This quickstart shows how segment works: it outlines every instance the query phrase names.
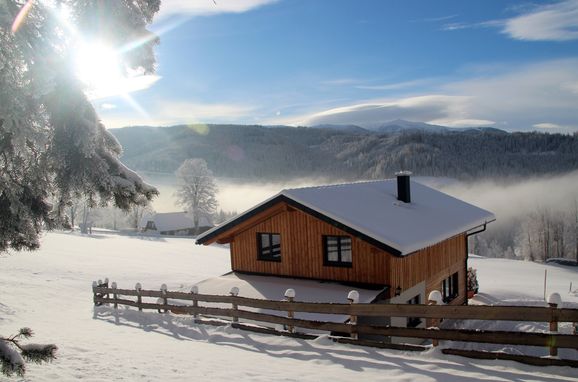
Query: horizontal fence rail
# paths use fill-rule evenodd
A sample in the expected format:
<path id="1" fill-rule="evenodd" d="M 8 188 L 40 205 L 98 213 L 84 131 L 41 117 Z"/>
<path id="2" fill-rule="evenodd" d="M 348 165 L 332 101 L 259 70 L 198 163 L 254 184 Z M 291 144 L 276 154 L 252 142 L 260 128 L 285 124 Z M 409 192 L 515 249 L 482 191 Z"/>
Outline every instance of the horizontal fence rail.
<path id="1" fill-rule="evenodd" d="M 211 303 L 225 303 L 254 308 L 281 311 L 286 311 L 290 310 L 303 313 L 336 314 L 341 315 L 411 317 L 434 318 L 518 321 L 541 322 L 578 322 L 578 310 L 561 308 L 521 306 L 467 306 L 400 304 L 353 304 L 297 302 L 265 300 L 235 296 L 197 294 L 167 291 L 164 296 L 161 291 L 149 290 L 142 290 L 139 294 L 136 290 L 124 289 L 115 289 L 104 287 L 96 287 L 93 292 L 101 294 L 114 294 L 126 296 L 163 297 L 179 300 L 186 300 Z"/>
<path id="2" fill-rule="evenodd" d="M 144 290 L 138 283 L 135 289 L 119 289 L 114 282 L 110 288 L 107 281 L 93 283 L 93 300 L 95 305 L 107 304 L 128 306 L 143 309 L 194 315 L 195 319 L 200 315 L 232 318 L 232 324 L 244 329 L 267 333 L 271 332 L 281 334 L 275 329 L 251 329 L 239 323 L 239 319 L 283 326 L 290 335 L 303 337 L 309 334 L 295 332 L 295 328 L 329 332 L 339 335 L 338 342 L 364 344 L 373 343 L 377 347 L 426 349 L 422 346 L 391 344 L 357 339 L 359 334 L 363 335 L 431 340 L 435 347 L 439 341 L 452 341 L 549 347 L 551 355 L 557 355 L 557 348 L 578 349 L 578 336 L 576 332 L 578 320 L 578 309 L 557 308 L 556 306 L 542 307 L 514 306 L 464 306 L 355 303 L 356 295 L 349 294 L 349 304 L 337 303 L 318 303 L 294 301 L 294 291 L 288 289 L 285 301 L 264 300 L 237 296 L 238 288 L 232 288 L 230 296 L 201 294 L 195 289 L 189 293 L 185 292 L 167 291 L 165 285 L 159 290 Z M 476 320 L 491 320 L 545 322 L 550 324 L 550 332 L 521 332 L 459 329 L 442 329 L 437 327 L 441 319 Z M 495 359 L 511 359 L 535 365 L 565 365 L 578 367 L 578 361 L 567 360 L 547 361 L 539 357 L 499 354 L 495 352 L 479 352 L 444 348 L 444 353 Z M 356 321 L 359 316 L 376 317 L 416 317 L 429 319 L 429 328 L 411 328 L 381 325 L 360 324 Z M 294 313 L 311 313 L 347 316 L 349 322 L 332 322 L 295 318 Z M 561 334 L 557 332 L 558 322 L 574 322 L 575 334 Z M 276 315 L 271 312 L 254 311 L 257 309 L 284 313 Z M 143 297 L 156 300 L 143 302 Z"/>

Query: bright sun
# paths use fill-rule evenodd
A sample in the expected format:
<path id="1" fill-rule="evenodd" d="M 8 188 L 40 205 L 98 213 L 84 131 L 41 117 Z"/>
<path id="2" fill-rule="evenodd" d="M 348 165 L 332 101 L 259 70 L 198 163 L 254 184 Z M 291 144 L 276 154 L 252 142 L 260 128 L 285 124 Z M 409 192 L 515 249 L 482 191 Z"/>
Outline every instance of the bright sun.
<path id="1" fill-rule="evenodd" d="M 75 73 L 78 77 L 86 86 L 86 92 L 89 98 L 94 99 L 99 99 L 113 96 L 124 95 L 136 91 L 148 88 L 157 81 L 160 77 L 153 75 L 143 75 L 141 71 L 124 68 L 117 52 L 113 49 L 101 43 L 85 43 L 79 45 L 76 50 L 74 63 L 75 67 Z"/>
<path id="2" fill-rule="evenodd" d="M 95 43 L 93 44 L 86 44 L 79 47 L 75 56 L 75 72 L 79 79 L 87 86 L 87 90 L 90 96 L 100 98 L 109 95 L 116 95 L 123 92 L 123 85 L 126 79 L 122 72 L 120 61 L 115 51 L 102 44 Z"/>

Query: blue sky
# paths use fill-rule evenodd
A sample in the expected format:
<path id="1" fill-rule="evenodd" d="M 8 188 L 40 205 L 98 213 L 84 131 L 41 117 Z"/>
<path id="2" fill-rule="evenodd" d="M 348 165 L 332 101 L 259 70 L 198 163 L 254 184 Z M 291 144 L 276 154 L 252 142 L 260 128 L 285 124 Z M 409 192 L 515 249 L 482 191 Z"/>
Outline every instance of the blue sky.
<path id="1" fill-rule="evenodd" d="M 356 124 L 368 127 L 399 118 L 457 127 L 474 126 L 492 126 L 508 130 L 574 131 L 578 129 L 578 0 L 533 2 L 478 0 L 458 1 L 314 0 L 179 0 L 163 0 L 163 7 L 152 28 L 162 39 L 157 49 L 158 75 L 131 94 L 132 102 L 120 96 L 93 100 L 107 127 L 134 125 L 169 125 L 185 123 L 219 123 L 311 125 L 323 123 Z"/>

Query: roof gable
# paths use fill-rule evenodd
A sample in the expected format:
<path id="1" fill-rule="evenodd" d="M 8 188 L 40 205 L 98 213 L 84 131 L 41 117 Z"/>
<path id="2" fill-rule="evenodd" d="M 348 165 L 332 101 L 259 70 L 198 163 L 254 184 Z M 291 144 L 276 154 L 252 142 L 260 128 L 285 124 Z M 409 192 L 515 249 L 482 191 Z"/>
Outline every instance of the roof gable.
<path id="1" fill-rule="evenodd" d="M 201 235 L 196 241 L 200 244 L 204 243 L 257 213 L 265 210 L 277 202 L 285 200 L 290 204 L 334 225 L 395 255 L 406 255 L 482 225 L 496 219 L 492 213 L 416 182 L 411 182 L 412 203 L 404 203 L 397 200 L 397 183 L 395 179 L 386 180 L 283 190 L 278 194 L 235 218 Z"/>

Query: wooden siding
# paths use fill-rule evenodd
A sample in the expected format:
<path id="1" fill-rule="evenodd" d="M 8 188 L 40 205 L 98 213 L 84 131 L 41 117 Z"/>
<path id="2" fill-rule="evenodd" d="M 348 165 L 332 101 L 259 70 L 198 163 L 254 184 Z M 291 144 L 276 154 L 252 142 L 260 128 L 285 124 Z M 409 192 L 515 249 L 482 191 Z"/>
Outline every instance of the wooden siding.
<path id="1" fill-rule="evenodd" d="M 461 234 L 407 256 L 403 257 L 390 257 L 390 262 L 387 267 L 389 275 L 388 280 L 393 290 L 398 286 L 405 290 L 426 279 L 426 297 L 433 290 L 442 290 L 442 281 L 458 271 L 459 296 L 450 303 L 455 304 L 461 304 L 465 302 L 466 266 L 466 238 L 465 234 Z"/>
<path id="2" fill-rule="evenodd" d="M 288 208 L 281 212 L 263 220 L 236 234 L 231 245 L 231 257 L 232 269 L 236 271 L 252 272 L 317 279 L 343 281 L 377 284 L 386 284 L 386 270 L 387 259 L 390 255 L 375 248 L 362 240 L 352 237 L 352 267 L 323 266 L 323 250 L 322 235 L 352 236 L 345 232 L 306 213 L 298 210 Z M 257 260 L 257 242 L 256 237 L 259 232 L 279 233 L 281 237 L 281 262 Z"/>
<path id="3" fill-rule="evenodd" d="M 465 235 L 460 235 L 405 257 L 396 257 L 321 220 L 281 202 L 266 211 L 221 235 L 217 241 L 230 241 L 232 270 L 237 271 L 315 279 L 386 285 L 390 285 L 394 290 L 398 285 L 404 290 L 426 279 L 426 290 L 441 289 L 442 280 L 458 270 L 459 274 L 460 295 L 456 300 L 463 302 L 463 292 L 465 288 Z M 352 237 L 352 267 L 324 266 L 322 235 L 335 235 Z M 257 233 L 279 233 L 281 237 L 281 262 L 257 260 Z"/>

